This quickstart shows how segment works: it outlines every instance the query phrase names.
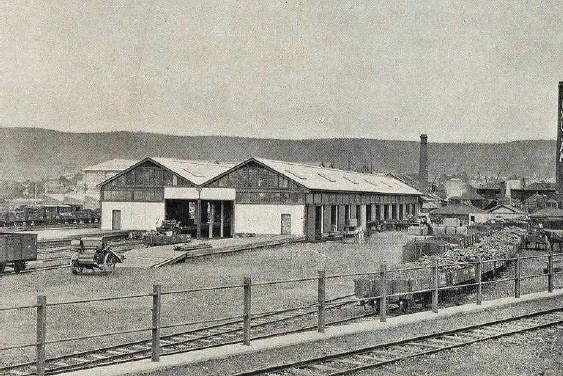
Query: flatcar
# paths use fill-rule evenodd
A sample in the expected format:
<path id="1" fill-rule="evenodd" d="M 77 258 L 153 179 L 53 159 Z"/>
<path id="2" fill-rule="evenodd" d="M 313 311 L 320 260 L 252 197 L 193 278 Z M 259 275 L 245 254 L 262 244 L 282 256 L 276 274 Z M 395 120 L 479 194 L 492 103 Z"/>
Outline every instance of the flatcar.
<path id="1" fill-rule="evenodd" d="M 0 233 L 0 273 L 4 272 L 4 271 L 7 266 L 12 267 L 15 272 L 18 273 L 25 269 L 28 261 L 37 260 L 37 234 L 9 233 Z"/>

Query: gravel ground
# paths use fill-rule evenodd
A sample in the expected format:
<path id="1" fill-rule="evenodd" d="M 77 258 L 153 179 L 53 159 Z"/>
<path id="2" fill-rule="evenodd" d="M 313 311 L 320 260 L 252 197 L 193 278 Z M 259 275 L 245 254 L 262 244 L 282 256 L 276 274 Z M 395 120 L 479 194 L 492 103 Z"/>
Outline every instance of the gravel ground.
<path id="1" fill-rule="evenodd" d="M 450 375 L 454 374 L 459 376 L 470 375 L 563 375 L 563 329 L 548 328 L 532 332 L 520 334 L 495 340 L 491 340 L 459 348 L 441 352 L 427 357 L 420 357 L 398 362 L 385 367 L 359 373 L 358 376 L 376 375 L 380 376 L 403 375 Z"/>
<path id="2" fill-rule="evenodd" d="M 378 271 L 381 262 L 392 266 L 400 262 L 401 249 L 410 236 L 403 232 L 377 233 L 367 244 L 317 243 L 306 243 L 212 258 L 205 258 L 160 269 L 118 268 L 115 274 L 108 276 L 99 274 L 72 276 L 68 270 L 58 270 L 4 277 L 0 279 L 0 288 L 3 292 L 0 307 L 34 303 L 36 294 L 46 294 L 49 302 L 118 295 L 145 294 L 152 291 L 152 284 L 160 283 L 164 291 L 230 284 L 240 284 L 243 275 L 251 273 L 254 282 L 311 277 L 316 276 L 317 270 L 325 269 L 328 274 L 365 273 Z M 150 297 L 56 307 L 48 307 L 48 339 L 60 338 L 150 326 Z M 235 315 L 239 316 L 242 309 L 242 290 L 238 288 L 232 290 L 163 296 L 163 324 L 190 321 Z M 316 299 L 316 281 L 289 284 L 253 287 L 253 312 L 261 312 L 313 303 Z M 34 342 L 34 314 L 32 310 L 13 312 L 0 312 L 0 346 Z M 93 340 L 48 346 L 48 356 L 142 338 L 148 338 L 148 333 L 140 335 L 114 336 Z M 327 280 L 327 299 L 353 293 L 353 282 L 352 277 Z M 514 282 L 484 286 L 484 300 L 513 295 Z M 546 277 L 522 281 L 522 293 L 546 290 Z M 523 274 L 539 274 L 546 261 L 532 259 L 524 263 Z M 475 301 L 475 294 L 470 292 L 441 302 L 446 305 L 461 304 Z M 30 351 L 19 350 L 5 353 L 0 358 L 13 363 L 29 356 Z M 556 279 L 555 288 L 563 286 L 563 275 Z M 514 270 L 509 267 L 503 277 L 513 276 Z M 538 251 L 524 251 L 522 255 L 537 255 Z"/>
<path id="3" fill-rule="evenodd" d="M 153 284 L 161 284 L 163 291 L 179 290 L 222 285 L 241 284 L 243 275 L 251 274 L 254 282 L 315 277 L 319 269 L 326 269 L 327 275 L 377 271 L 381 262 L 392 265 L 400 262 L 401 249 L 409 237 L 405 232 L 377 233 L 367 244 L 343 244 L 339 242 L 305 243 L 219 257 L 205 258 L 160 269 L 118 268 L 114 275 L 88 274 L 74 276 L 66 269 L 0 277 L 1 307 L 19 306 L 35 303 L 37 294 L 46 294 L 48 303 L 102 297 L 151 293 Z M 150 297 L 102 302 L 48 307 L 47 320 L 47 335 L 49 340 L 151 326 Z M 242 315 L 242 288 L 228 290 L 163 296 L 162 316 L 163 324 L 175 323 Z M 255 313 L 314 303 L 317 295 L 316 281 L 289 284 L 253 287 L 253 312 Z M 33 310 L 0 312 L 0 347 L 35 342 L 35 315 Z M 137 339 L 147 339 L 150 335 L 146 332 L 138 335 L 105 336 L 99 339 L 47 346 L 48 356 Z M 352 277 L 327 280 L 327 299 L 353 293 Z M 16 362 L 30 356 L 32 349 L 3 352 L 0 362 Z"/>

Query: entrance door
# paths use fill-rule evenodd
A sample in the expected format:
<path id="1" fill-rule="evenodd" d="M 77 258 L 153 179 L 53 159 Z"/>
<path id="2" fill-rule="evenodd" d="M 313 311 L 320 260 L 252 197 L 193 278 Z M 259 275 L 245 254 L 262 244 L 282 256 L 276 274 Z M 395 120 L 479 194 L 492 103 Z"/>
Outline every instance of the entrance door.
<path id="1" fill-rule="evenodd" d="M 291 215 L 289 214 L 281 214 L 281 234 L 284 235 L 290 235 L 291 233 Z"/>
<path id="2" fill-rule="evenodd" d="M 121 210 L 112 210 L 112 230 L 121 230 Z"/>

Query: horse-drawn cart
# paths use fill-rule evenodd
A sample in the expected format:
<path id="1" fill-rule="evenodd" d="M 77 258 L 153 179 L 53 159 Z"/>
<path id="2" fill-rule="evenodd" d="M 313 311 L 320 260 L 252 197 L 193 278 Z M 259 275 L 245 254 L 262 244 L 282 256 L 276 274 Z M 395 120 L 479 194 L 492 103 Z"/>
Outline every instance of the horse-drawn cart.
<path id="1" fill-rule="evenodd" d="M 72 241 L 71 245 L 75 247 L 76 251 L 71 258 L 71 272 L 74 274 L 82 273 L 85 269 L 96 270 L 100 270 L 105 273 L 112 273 L 115 269 L 116 263 L 121 263 L 125 257 L 111 250 L 102 237 L 90 237 Z"/>

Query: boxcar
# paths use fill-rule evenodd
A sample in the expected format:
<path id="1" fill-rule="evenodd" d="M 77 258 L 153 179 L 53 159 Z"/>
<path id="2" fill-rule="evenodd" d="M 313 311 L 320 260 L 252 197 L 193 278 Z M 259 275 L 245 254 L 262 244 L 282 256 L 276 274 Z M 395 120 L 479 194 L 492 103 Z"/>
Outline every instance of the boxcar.
<path id="1" fill-rule="evenodd" d="M 28 261 L 37 260 L 37 234 L 11 233 L 0 233 L 0 273 L 4 271 L 6 266 L 10 266 L 18 273 L 26 268 L 26 264 Z"/>

